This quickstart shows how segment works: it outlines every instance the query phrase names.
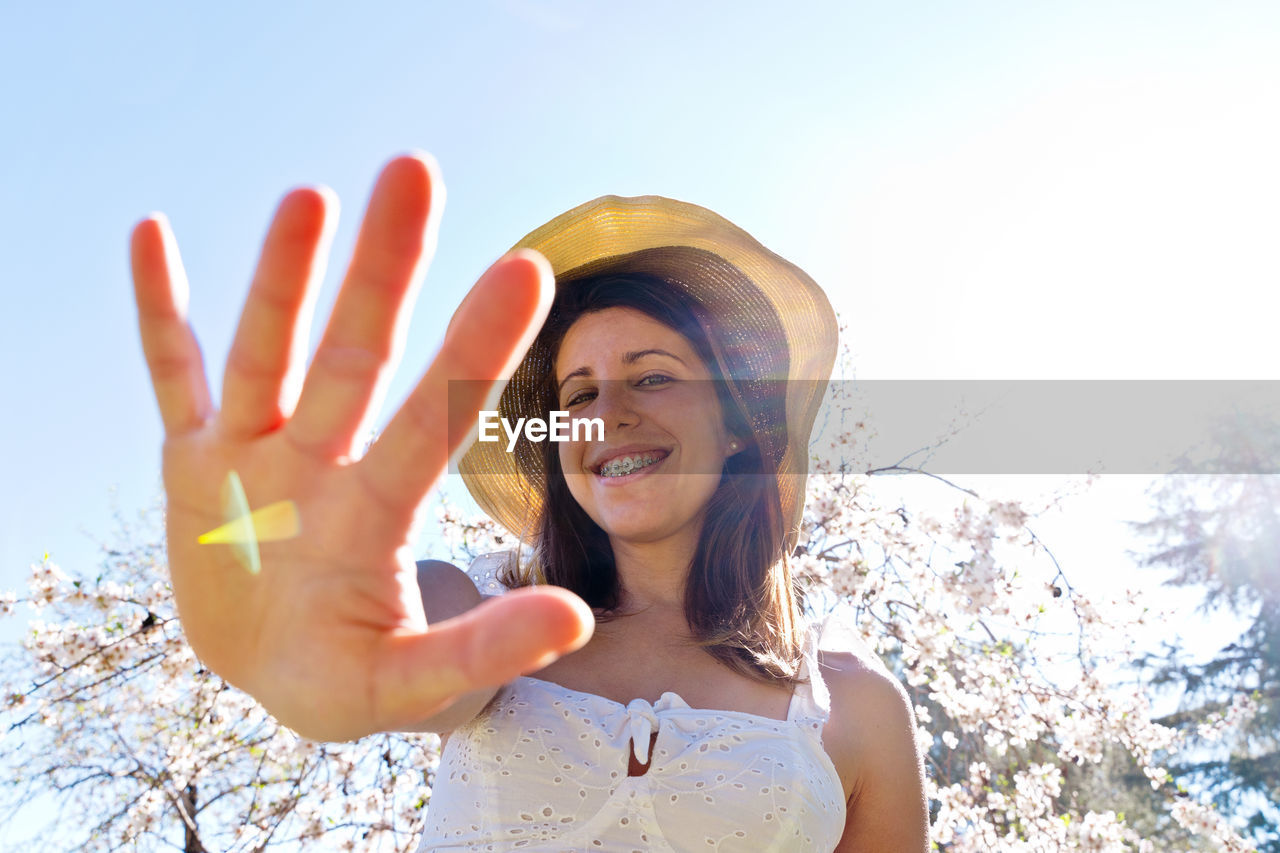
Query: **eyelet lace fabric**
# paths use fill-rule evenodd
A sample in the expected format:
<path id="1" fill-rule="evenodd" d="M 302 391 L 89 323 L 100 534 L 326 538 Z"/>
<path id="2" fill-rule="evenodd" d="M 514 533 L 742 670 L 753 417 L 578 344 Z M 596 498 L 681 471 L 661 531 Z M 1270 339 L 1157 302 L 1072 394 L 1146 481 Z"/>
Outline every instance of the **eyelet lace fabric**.
<path id="1" fill-rule="evenodd" d="M 818 630 L 811 632 L 804 665 L 807 681 L 795 689 L 785 721 L 737 711 L 691 708 L 677 693 L 666 692 L 654 703 L 639 698 L 625 704 L 532 677 L 520 677 L 502 688 L 484 711 L 451 734 L 436 774 L 419 851 L 725 851 L 832 851 L 840 840 L 846 818 L 841 779 L 821 743 L 822 730 L 829 713 L 829 698 L 816 664 Z M 627 775 L 631 758 L 644 767 L 642 775 Z"/>

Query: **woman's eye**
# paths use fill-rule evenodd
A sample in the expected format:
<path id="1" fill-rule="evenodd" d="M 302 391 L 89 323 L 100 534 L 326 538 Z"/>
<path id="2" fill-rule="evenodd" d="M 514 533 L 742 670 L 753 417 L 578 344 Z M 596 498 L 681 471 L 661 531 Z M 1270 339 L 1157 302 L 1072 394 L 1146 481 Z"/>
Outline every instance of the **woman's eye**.
<path id="1" fill-rule="evenodd" d="M 641 379 L 638 385 L 643 386 L 653 386 L 665 384 L 673 381 L 671 377 L 660 374 L 652 374 Z"/>
<path id="2" fill-rule="evenodd" d="M 581 391 L 572 395 L 565 404 L 565 408 L 571 407 L 578 404 L 589 401 L 594 395 L 594 393 L 589 391 Z"/>

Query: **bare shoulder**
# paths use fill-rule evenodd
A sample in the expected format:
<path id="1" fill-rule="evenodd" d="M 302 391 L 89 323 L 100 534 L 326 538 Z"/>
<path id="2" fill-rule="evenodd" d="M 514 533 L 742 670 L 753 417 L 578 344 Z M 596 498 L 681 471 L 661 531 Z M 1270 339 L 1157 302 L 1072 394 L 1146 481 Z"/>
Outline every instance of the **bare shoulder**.
<path id="1" fill-rule="evenodd" d="M 879 704 L 899 697 L 905 702 L 907 698 L 906 690 L 898 679 L 894 676 L 877 656 L 869 650 L 851 651 L 819 651 L 819 658 L 822 676 L 828 687 L 834 702 L 837 696 L 854 704 L 871 703 L 871 710 L 885 710 Z"/>
<path id="2" fill-rule="evenodd" d="M 824 651 L 819 654 L 821 674 L 831 696 L 831 716 L 824 732 L 824 739 L 843 778 L 856 780 L 869 757 L 868 752 L 877 746 L 888 732 L 915 734 L 911 703 L 905 689 L 877 657 L 869 653 L 849 651 L 836 652 Z"/>
<path id="3" fill-rule="evenodd" d="M 438 560 L 421 560 L 416 563 L 418 584 L 428 623 L 442 621 L 467 611 L 481 603 L 482 597 L 472 579 L 466 572 L 449 562 Z"/>
<path id="4" fill-rule="evenodd" d="M 876 656 L 844 651 L 820 653 L 821 672 L 831 697 L 831 717 L 824 731 L 824 742 L 842 778 L 848 798 L 848 813 L 844 838 L 837 850 L 921 851 L 927 848 L 927 810 L 922 759 L 917 741 L 913 706 L 904 687 Z"/>

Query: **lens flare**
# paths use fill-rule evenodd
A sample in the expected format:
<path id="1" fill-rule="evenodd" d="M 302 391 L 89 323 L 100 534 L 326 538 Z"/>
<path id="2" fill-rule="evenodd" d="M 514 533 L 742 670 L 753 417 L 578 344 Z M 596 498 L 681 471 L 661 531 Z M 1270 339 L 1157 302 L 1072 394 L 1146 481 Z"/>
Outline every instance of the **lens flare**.
<path id="1" fill-rule="evenodd" d="M 278 501 L 250 512 L 246 495 L 237 472 L 230 470 L 222 489 L 222 504 L 224 524 L 199 536 L 197 542 L 203 545 L 223 544 L 232 546 L 237 561 L 250 573 L 255 575 L 261 572 L 261 564 L 258 542 L 286 540 L 299 534 L 300 524 L 296 504 L 291 500 Z"/>

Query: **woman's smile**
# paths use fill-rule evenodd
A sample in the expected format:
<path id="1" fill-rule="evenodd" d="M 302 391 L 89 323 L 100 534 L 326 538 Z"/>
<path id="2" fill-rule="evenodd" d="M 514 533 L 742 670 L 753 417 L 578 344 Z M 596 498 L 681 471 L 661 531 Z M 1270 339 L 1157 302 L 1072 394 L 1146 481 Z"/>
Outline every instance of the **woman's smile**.
<path id="1" fill-rule="evenodd" d="M 606 452 L 599 460 L 588 468 L 599 478 L 611 485 L 620 485 L 656 471 L 671 453 L 663 449 L 652 449 L 638 450 L 627 448 L 620 450 Z"/>

